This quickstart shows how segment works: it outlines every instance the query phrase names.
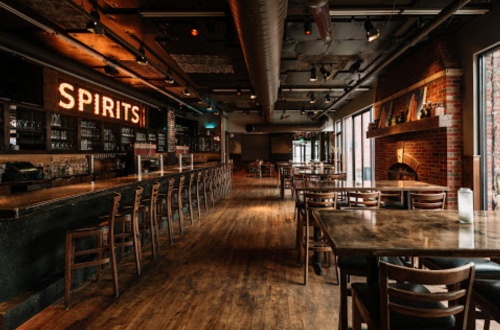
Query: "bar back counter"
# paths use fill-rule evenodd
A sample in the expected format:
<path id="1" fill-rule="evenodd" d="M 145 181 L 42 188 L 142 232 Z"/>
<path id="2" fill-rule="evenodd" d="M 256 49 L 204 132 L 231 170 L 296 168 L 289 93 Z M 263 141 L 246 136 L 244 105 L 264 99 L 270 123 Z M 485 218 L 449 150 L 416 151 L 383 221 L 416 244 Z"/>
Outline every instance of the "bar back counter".
<path id="1" fill-rule="evenodd" d="M 14 329 L 34 315 L 63 296 L 64 288 L 64 278 L 65 232 L 70 229 L 85 227 L 88 222 L 108 213 L 113 191 L 123 195 L 121 205 L 131 205 L 136 186 L 142 186 L 145 192 L 143 198 L 148 198 L 153 183 L 161 182 L 161 193 L 166 190 L 168 179 L 218 166 L 218 163 L 206 163 L 201 165 L 196 165 L 191 169 L 172 169 L 143 176 L 130 176 L 53 188 L 10 196 L 0 197 L 0 325 L 0 329 Z M 95 273 L 95 267 L 76 270 L 73 283 L 79 285 Z"/>

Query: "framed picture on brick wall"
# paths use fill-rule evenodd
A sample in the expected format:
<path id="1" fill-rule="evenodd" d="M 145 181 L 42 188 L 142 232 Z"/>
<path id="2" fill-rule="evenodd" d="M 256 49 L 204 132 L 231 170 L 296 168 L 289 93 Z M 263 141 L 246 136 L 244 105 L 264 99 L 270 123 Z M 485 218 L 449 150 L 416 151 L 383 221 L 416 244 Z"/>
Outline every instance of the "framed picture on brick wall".
<path id="1" fill-rule="evenodd" d="M 407 122 L 420 120 L 421 114 L 421 110 L 426 101 L 426 90 L 428 89 L 424 87 L 411 92 L 408 94 L 407 99 L 407 119 L 406 117 Z"/>
<path id="2" fill-rule="evenodd" d="M 381 105 L 380 111 L 379 122 L 379 128 L 382 128 L 390 126 L 390 122 L 392 113 L 393 101 L 389 101 Z"/>

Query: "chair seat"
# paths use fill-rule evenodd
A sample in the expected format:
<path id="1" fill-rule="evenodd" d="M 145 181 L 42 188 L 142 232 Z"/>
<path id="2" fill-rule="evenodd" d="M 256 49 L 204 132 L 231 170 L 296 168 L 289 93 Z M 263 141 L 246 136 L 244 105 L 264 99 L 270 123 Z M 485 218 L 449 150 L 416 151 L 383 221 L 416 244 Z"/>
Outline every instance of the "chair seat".
<path id="1" fill-rule="evenodd" d="M 102 219 L 97 221 L 91 222 L 85 224 L 86 226 L 82 228 L 77 228 L 71 229 L 66 232 L 67 234 L 72 233 L 79 233 L 87 231 L 91 231 L 95 230 L 106 229 L 108 226 L 108 221 L 103 221 Z"/>
<path id="2" fill-rule="evenodd" d="M 403 210 L 406 209 L 402 203 L 398 201 L 394 201 L 388 200 L 390 201 L 381 201 L 381 203 L 380 203 L 382 208 L 395 209 L 399 209 Z"/>
<path id="3" fill-rule="evenodd" d="M 426 258 L 424 263 L 428 262 L 435 266 L 439 269 L 448 269 L 460 267 L 470 262 L 475 263 L 475 271 L 476 277 L 481 276 L 500 276 L 500 265 L 495 262 L 491 261 L 487 259 L 479 258 Z"/>
<path id="4" fill-rule="evenodd" d="M 390 325 L 391 329 L 396 329 L 415 330 L 420 329 L 433 330 L 454 329 L 455 318 L 452 316 L 441 318 L 424 318 L 409 316 L 391 312 L 390 319 Z M 378 286 L 365 283 L 353 283 L 352 287 L 365 307 L 370 316 L 375 323 L 380 323 L 380 296 Z M 429 309 L 436 308 L 444 308 L 445 306 L 438 302 L 423 302 L 411 301 L 397 297 L 393 297 L 393 302 L 403 305 L 418 308 L 425 308 Z M 390 287 L 396 288 L 417 293 L 430 293 L 430 291 L 421 285 L 402 283 L 391 283 Z"/>
<path id="5" fill-rule="evenodd" d="M 353 270 L 362 271 L 367 270 L 367 258 L 363 256 L 342 256 L 338 258 L 338 267 L 341 269 L 349 269 Z M 380 260 L 394 265 L 400 266 L 404 266 L 400 259 L 397 257 L 381 257 Z"/>
<path id="6" fill-rule="evenodd" d="M 488 300 L 494 305 L 500 309 L 500 281 L 496 280 L 475 280 L 473 284 L 473 290 L 478 294 Z"/>

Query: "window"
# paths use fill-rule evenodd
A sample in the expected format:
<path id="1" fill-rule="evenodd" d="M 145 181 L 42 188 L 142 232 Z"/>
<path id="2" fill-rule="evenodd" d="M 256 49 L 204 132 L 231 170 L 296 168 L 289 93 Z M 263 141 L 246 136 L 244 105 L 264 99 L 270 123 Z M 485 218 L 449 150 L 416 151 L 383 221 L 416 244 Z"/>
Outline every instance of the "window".
<path id="1" fill-rule="evenodd" d="M 293 141 L 293 162 L 308 162 L 313 160 L 319 160 L 319 140 L 314 140 L 315 155 L 314 159 L 312 157 L 312 140 L 305 140 L 303 141 Z"/>
<path id="2" fill-rule="evenodd" d="M 336 122 L 335 127 L 335 147 L 338 148 L 341 146 L 342 140 L 341 142 L 342 136 L 342 127 L 341 122 L 340 120 Z"/>
<path id="3" fill-rule="evenodd" d="M 371 180 L 373 176 L 373 162 L 372 158 L 373 142 L 365 137 L 368 129 L 368 124 L 373 120 L 373 111 L 371 106 L 370 108 L 344 119 L 344 129 L 346 133 L 344 144 L 345 159 L 346 165 L 347 179 L 356 181 Z"/>
<path id="4" fill-rule="evenodd" d="M 482 173 L 482 209 L 495 210 L 500 208 L 500 47 L 480 55 L 480 68 L 479 72 L 480 76 L 480 124 L 481 158 L 483 170 Z"/>

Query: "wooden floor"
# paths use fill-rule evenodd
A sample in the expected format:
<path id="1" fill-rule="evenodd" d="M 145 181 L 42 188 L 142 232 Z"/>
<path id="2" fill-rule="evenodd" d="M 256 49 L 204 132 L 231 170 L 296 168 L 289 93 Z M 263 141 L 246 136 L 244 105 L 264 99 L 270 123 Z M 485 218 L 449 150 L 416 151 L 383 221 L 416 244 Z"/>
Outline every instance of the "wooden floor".
<path id="1" fill-rule="evenodd" d="M 195 216 L 195 225 L 186 224 L 186 229 L 183 236 L 176 235 L 174 246 L 170 246 L 163 231 L 160 257 L 152 261 L 149 246 L 144 249 L 145 267 L 141 276 L 134 275 L 135 268 L 130 256 L 119 267 L 121 296 L 113 298 L 110 273 L 107 268 L 100 283 L 90 282 L 72 292 L 71 310 L 65 311 L 62 299 L 24 324 L 20 329 L 231 329 L 338 329 L 338 316 L 339 290 L 333 269 L 325 269 L 325 277 L 316 276 L 311 269 L 308 287 L 303 286 L 303 271 L 297 262 L 297 255 L 294 249 L 295 225 L 293 218 L 293 203 L 291 199 L 280 200 L 275 178 L 248 178 L 238 173 L 235 177 L 235 190 L 206 214 L 202 213 L 201 223 Z"/>

